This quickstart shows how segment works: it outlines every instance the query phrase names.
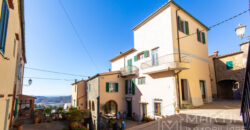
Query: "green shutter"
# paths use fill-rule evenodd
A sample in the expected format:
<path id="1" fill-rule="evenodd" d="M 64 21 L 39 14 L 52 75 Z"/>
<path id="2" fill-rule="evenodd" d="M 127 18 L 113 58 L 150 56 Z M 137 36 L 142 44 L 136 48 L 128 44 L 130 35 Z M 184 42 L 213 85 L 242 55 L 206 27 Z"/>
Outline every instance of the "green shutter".
<path id="1" fill-rule="evenodd" d="M 232 69 L 233 67 L 233 61 L 227 61 L 226 64 L 227 69 Z"/>
<path id="2" fill-rule="evenodd" d="M 197 40 L 200 41 L 200 32 L 198 28 L 197 31 Z"/>
<path id="3" fill-rule="evenodd" d="M 134 61 L 136 62 L 138 60 L 138 56 L 136 56 L 138 55 L 134 56 Z"/>
<path id="4" fill-rule="evenodd" d="M 144 52 L 144 57 L 148 57 L 149 55 L 149 51 L 147 50 L 145 51 Z"/>
<path id="5" fill-rule="evenodd" d="M 136 79 L 132 78 L 132 93 L 134 96 L 135 92 L 135 80 Z"/>
<path id="6" fill-rule="evenodd" d="M 125 80 L 125 94 L 128 94 L 128 80 Z"/>
<path id="7" fill-rule="evenodd" d="M 205 43 L 205 34 L 206 33 L 202 32 L 202 37 L 204 45 Z"/>
<path id="8" fill-rule="evenodd" d="M 14 117 L 16 117 L 18 113 L 17 114 L 18 106 L 18 100 L 19 102 L 18 98 L 16 98 L 15 109 L 14 113 Z"/>
<path id="9" fill-rule="evenodd" d="M 178 26 L 178 29 L 181 30 L 181 26 L 180 17 L 178 15 L 177 19 L 178 23 L 177 22 Z"/>
<path id="10" fill-rule="evenodd" d="M 127 66 L 132 66 L 132 59 L 128 59 L 130 60 L 127 60 Z"/>
<path id="11" fill-rule="evenodd" d="M 185 32 L 188 36 L 189 34 L 189 25 L 187 21 L 185 21 L 185 24 L 186 32 Z"/>
<path id="12" fill-rule="evenodd" d="M 109 82 L 106 82 L 106 92 L 109 92 Z"/>
<path id="13" fill-rule="evenodd" d="M 118 83 L 115 83 L 115 92 L 118 92 Z"/>

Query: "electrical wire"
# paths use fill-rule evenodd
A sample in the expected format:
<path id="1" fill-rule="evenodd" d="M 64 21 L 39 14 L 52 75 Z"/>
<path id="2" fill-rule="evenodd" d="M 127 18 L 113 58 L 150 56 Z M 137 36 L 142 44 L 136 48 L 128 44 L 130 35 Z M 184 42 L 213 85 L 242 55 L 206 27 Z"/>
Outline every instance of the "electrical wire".
<path id="1" fill-rule="evenodd" d="M 213 25 L 208 28 L 211 29 L 222 24 L 231 20 L 239 16 L 244 14 L 249 11 L 250 11 L 250 9 L 248 9 L 242 12 L 227 19 Z M 179 38 L 180 39 L 188 37 L 197 33 L 198 32 L 195 32 L 190 34 Z M 204 31 L 206 30 L 202 30 L 200 31 Z"/>
<path id="2" fill-rule="evenodd" d="M 66 9 L 61 1 L 62 0 L 58 0 L 61 7 L 62 7 L 63 11 L 65 14 L 71 25 L 73 29 L 73 31 L 74 31 L 82 46 L 85 51 L 90 59 L 92 63 L 93 63 L 97 70 L 99 70 L 98 66 L 96 65 L 93 59 L 87 49 L 86 46 L 85 46 L 83 41 L 76 28 L 71 19 L 69 14 L 68 13 Z"/>
<path id="3" fill-rule="evenodd" d="M 74 76 L 83 77 L 87 77 L 89 76 L 85 76 L 76 74 L 65 73 L 63 72 L 59 72 L 48 70 L 36 68 L 26 67 L 24 68 L 37 71 L 45 72 L 58 74 L 67 75 Z"/>
<path id="4" fill-rule="evenodd" d="M 36 77 L 23 77 L 25 78 L 32 79 L 36 79 L 49 80 L 59 80 L 70 81 L 74 81 L 74 79 L 64 79 L 54 78 L 50 78 Z"/>

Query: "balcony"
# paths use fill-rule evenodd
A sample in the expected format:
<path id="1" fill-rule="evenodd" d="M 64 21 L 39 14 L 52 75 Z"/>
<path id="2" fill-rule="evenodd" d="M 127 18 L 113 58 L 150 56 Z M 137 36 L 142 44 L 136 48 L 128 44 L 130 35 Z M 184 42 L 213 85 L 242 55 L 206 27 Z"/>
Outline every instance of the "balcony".
<path id="1" fill-rule="evenodd" d="M 139 71 L 139 69 L 135 66 L 128 66 L 121 68 L 120 72 L 121 70 L 121 75 L 124 76 L 136 75 Z"/>
<path id="2" fill-rule="evenodd" d="M 180 70 L 189 69 L 190 67 L 191 58 L 189 56 L 182 54 L 181 55 L 181 63 L 179 60 L 179 55 L 178 53 L 175 53 L 166 55 L 156 58 L 153 61 L 152 59 L 141 64 L 141 67 L 142 73 L 147 74 L 157 73 L 160 72 L 176 70 Z"/>

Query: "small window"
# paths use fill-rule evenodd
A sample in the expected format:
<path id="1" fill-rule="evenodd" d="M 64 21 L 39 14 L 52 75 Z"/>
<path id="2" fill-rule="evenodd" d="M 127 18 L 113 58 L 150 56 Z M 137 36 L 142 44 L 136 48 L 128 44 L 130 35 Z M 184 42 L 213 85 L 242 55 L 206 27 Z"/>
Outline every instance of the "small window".
<path id="1" fill-rule="evenodd" d="M 186 21 L 180 17 L 178 15 L 178 30 L 188 35 L 189 35 L 189 26 L 188 21 Z"/>
<path id="2" fill-rule="evenodd" d="M 118 92 L 118 83 L 112 82 L 106 82 L 106 92 Z"/>
<path id="3" fill-rule="evenodd" d="M 205 44 L 206 43 L 205 38 L 205 32 L 203 32 L 198 29 L 197 30 L 197 40 L 202 43 Z"/>
<path id="4" fill-rule="evenodd" d="M 16 39 L 14 39 L 13 54 L 13 57 L 15 57 L 16 49 Z"/>
<path id="5" fill-rule="evenodd" d="M 19 63 L 18 70 L 18 79 L 21 80 L 21 77 L 22 65 L 23 64 Z"/>
<path id="6" fill-rule="evenodd" d="M 154 107 L 155 111 L 154 109 L 155 116 L 156 115 L 160 116 L 161 114 L 161 103 L 157 102 L 154 103 Z"/>
<path id="7" fill-rule="evenodd" d="M 140 77 L 142 78 L 138 78 L 138 85 L 142 85 L 145 84 L 145 77 Z"/>
<path id="8" fill-rule="evenodd" d="M 77 85 L 75 85 L 75 92 L 77 92 Z"/>
<path id="9" fill-rule="evenodd" d="M 233 61 L 227 61 L 226 64 L 226 68 L 229 69 L 233 69 Z"/>
<path id="10" fill-rule="evenodd" d="M 88 85 L 88 90 L 91 91 L 91 84 Z"/>

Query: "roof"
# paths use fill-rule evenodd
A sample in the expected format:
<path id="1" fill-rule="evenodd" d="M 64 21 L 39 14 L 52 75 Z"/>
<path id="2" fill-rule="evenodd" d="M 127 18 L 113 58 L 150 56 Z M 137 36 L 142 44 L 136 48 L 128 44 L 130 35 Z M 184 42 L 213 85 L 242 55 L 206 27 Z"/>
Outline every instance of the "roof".
<path id="1" fill-rule="evenodd" d="M 25 64 L 27 62 L 26 59 L 25 44 L 25 22 L 24 18 L 25 20 L 24 13 L 24 0 L 20 0 L 20 14 L 21 24 L 22 42 L 23 56 Z"/>
<path id="2" fill-rule="evenodd" d="M 86 82 L 95 78 L 99 76 L 104 76 L 116 74 L 120 74 L 120 71 L 113 71 L 109 72 L 99 73 L 91 77 L 87 80 L 86 81 Z"/>
<path id="3" fill-rule="evenodd" d="M 245 44 L 249 44 L 249 41 L 248 41 L 241 43 L 240 46 Z"/>
<path id="4" fill-rule="evenodd" d="M 209 28 L 193 16 L 185 10 L 172 0 L 169 0 L 167 3 L 160 7 L 160 8 L 150 15 L 145 19 L 133 28 L 132 30 L 134 30 L 134 31 L 141 27 L 141 26 L 145 24 L 150 20 L 159 14 L 164 10 L 171 4 L 174 4 L 175 6 L 183 11 L 195 20 L 200 24 L 206 28 L 208 31 L 209 29 Z"/>
<path id="5" fill-rule="evenodd" d="M 133 52 L 137 50 L 134 48 L 132 48 L 126 51 L 127 52 L 122 53 L 114 58 L 109 61 L 112 62 L 113 62 L 127 55 L 132 53 Z"/>
<path id="6" fill-rule="evenodd" d="M 24 95 L 20 94 L 22 95 L 19 95 L 19 98 L 26 99 L 31 99 L 29 98 L 33 99 L 37 99 L 37 98 L 32 96 Z"/>
<path id="7" fill-rule="evenodd" d="M 70 85 L 74 85 L 80 82 L 85 82 L 85 80 L 82 80 L 75 82 Z"/>
<path id="8" fill-rule="evenodd" d="M 243 51 L 236 51 L 238 52 L 234 52 L 222 55 L 221 55 L 213 58 L 221 58 L 225 57 L 239 54 L 243 53 Z"/>

